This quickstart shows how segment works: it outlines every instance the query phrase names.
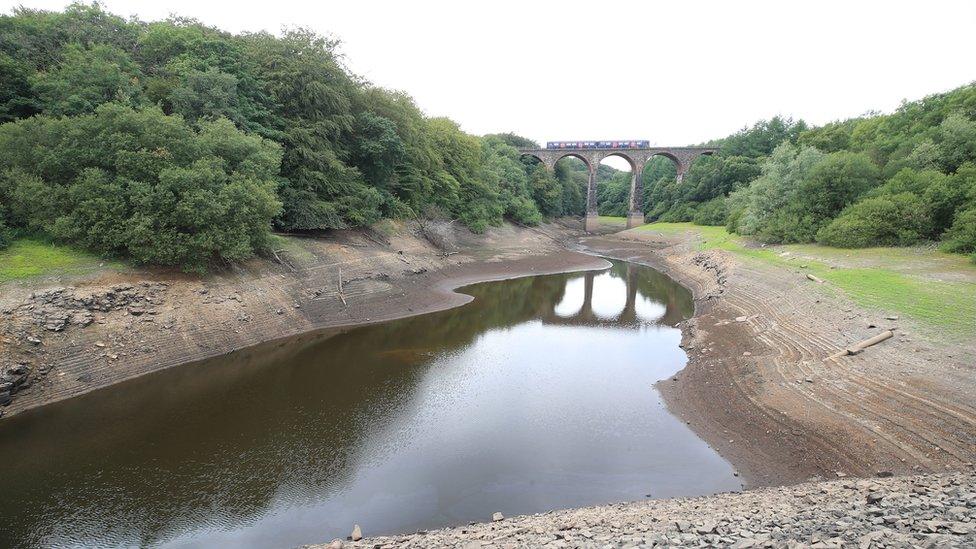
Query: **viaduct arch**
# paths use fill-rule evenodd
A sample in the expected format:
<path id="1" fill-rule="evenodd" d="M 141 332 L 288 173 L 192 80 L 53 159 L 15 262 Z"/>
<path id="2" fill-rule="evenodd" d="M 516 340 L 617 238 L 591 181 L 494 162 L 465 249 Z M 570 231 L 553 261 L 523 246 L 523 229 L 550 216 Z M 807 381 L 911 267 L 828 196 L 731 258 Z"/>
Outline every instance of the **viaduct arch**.
<path id="1" fill-rule="evenodd" d="M 535 157 L 550 171 L 554 171 L 556 162 L 565 157 L 570 156 L 581 159 L 588 167 L 588 181 L 586 199 L 586 209 L 585 230 L 592 233 L 598 226 L 596 183 L 596 172 L 601 161 L 610 156 L 622 157 L 631 164 L 632 174 L 629 197 L 627 228 L 631 228 L 644 223 L 644 216 L 640 202 L 643 195 L 642 176 L 645 165 L 653 156 L 663 156 L 669 159 L 675 164 L 677 173 L 677 182 L 681 183 L 684 175 L 693 161 L 699 156 L 715 154 L 719 149 L 710 147 L 649 147 L 625 149 L 578 148 L 544 149 L 519 149 L 520 155 Z"/>

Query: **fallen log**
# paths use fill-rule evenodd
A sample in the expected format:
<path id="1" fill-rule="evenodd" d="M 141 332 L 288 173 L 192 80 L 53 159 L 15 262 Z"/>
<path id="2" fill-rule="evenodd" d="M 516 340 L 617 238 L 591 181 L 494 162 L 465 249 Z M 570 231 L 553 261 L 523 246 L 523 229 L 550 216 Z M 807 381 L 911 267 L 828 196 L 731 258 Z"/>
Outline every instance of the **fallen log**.
<path id="1" fill-rule="evenodd" d="M 867 348 L 893 337 L 895 331 L 891 330 L 885 330 L 879 334 L 848 347 L 842 351 L 830 356 L 829 358 L 837 358 L 859 354 Z"/>
<path id="2" fill-rule="evenodd" d="M 808 279 L 817 283 L 823 284 L 825 281 L 814 275 L 808 273 L 806 276 Z"/>
<path id="3" fill-rule="evenodd" d="M 347 306 L 346 300 L 343 293 L 342 270 L 340 265 L 338 275 L 338 296 L 342 302 L 344 306 Z"/>

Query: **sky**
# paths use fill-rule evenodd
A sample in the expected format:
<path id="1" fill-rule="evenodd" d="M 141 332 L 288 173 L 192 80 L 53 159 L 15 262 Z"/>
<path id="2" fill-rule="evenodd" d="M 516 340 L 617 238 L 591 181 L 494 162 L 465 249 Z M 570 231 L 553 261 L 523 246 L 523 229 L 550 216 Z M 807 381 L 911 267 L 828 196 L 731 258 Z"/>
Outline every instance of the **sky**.
<path id="1" fill-rule="evenodd" d="M 904 100 L 912 100 L 976 81 L 976 4 L 973 0 L 887 1 L 640 1 L 374 1 L 368 0 L 318 1 L 104 0 L 107 11 L 144 20 L 159 20 L 176 13 L 231 31 L 278 31 L 299 25 L 340 39 L 347 68 L 377 85 L 409 92 L 428 116 L 449 116 L 474 135 L 511 131 L 538 141 L 646 139 L 659 146 L 689 145 L 720 137 L 777 114 L 802 119 L 817 125 L 874 111 L 890 112 Z M 59 10 L 70 2 L 62 0 L 0 0 L 0 10 L 7 13 L 15 6 Z"/>

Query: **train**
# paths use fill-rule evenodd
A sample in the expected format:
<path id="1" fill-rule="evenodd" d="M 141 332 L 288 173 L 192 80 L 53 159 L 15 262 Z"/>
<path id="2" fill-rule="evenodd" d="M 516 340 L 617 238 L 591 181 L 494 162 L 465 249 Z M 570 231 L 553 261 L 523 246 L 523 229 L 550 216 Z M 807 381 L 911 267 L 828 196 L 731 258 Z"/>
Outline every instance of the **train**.
<path id="1" fill-rule="evenodd" d="M 636 149 L 649 147 L 649 140 L 621 140 L 619 141 L 555 141 L 547 142 L 546 149 Z"/>

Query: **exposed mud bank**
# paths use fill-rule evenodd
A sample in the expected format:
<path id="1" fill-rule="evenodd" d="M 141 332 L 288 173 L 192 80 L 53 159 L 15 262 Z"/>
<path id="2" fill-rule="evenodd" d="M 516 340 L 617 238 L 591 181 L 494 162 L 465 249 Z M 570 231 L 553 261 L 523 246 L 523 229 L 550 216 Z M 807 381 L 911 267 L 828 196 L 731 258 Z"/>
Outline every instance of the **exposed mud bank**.
<path id="1" fill-rule="evenodd" d="M 788 484 L 815 478 L 969 470 L 976 459 L 976 368 L 965 360 L 972 350 L 918 336 L 908 320 L 890 319 L 880 312 L 863 310 L 842 296 L 807 279 L 800 271 L 742 260 L 722 250 L 698 251 L 692 236 L 660 237 L 646 231 L 628 231 L 615 235 L 581 239 L 583 247 L 595 253 L 645 264 L 661 270 L 693 291 L 696 303 L 696 317 L 682 324 L 683 344 L 690 361 L 676 378 L 658 384 L 670 409 L 739 469 L 748 487 Z M 888 328 L 895 329 L 897 336 L 856 356 L 830 357 L 848 346 Z"/>
<path id="2" fill-rule="evenodd" d="M 561 242 L 574 234 L 574 228 L 554 225 L 536 231 L 507 226 L 477 236 L 447 224 L 438 227 L 431 239 L 402 226 L 389 237 L 375 232 L 351 231 L 314 239 L 292 239 L 290 249 L 279 254 L 281 262 L 255 260 L 234 271 L 201 278 L 167 272 L 106 273 L 58 287 L 51 281 L 37 281 L 31 286 L 5 287 L 0 302 L 3 318 L 0 334 L 0 371 L 13 370 L 12 402 L 0 409 L 7 415 L 89 392 L 144 374 L 213 357 L 262 342 L 322 329 L 378 322 L 459 306 L 471 299 L 452 290 L 471 283 L 531 275 L 604 268 L 610 265 L 603 259 L 567 250 Z"/>

